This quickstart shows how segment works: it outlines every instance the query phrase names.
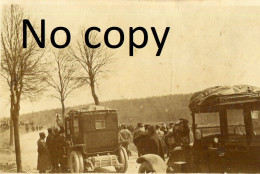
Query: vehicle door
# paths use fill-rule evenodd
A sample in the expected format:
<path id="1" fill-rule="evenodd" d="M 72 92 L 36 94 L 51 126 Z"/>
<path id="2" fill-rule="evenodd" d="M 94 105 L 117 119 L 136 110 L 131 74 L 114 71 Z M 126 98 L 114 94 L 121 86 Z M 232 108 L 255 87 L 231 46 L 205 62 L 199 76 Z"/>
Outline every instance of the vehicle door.
<path id="1" fill-rule="evenodd" d="M 194 166 L 196 166 L 196 171 L 194 172 L 201 172 L 205 173 L 212 172 L 216 173 L 223 172 L 222 166 L 222 162 L 219 158 L 218 143 L 220 142 L 216 142 L 220 139 L 221 135 L 221 130 L 219 113 L 217 112 L 213 112 L 215 113 L 200 113 L 195 115 L 196 119 L 196 125 L 194 139 L 195 139 L 194 146 L 193 145 Z"/>
<path id="2" fill-rule="evenodd" d="M 224 161 L 223 164 L 223 168 L 224 172 L 246 172 L 248 169 L 247 159 L 249 158 L 249 142 L 248 135 L 249 133 L 247 127 L 248 129 L 248 124 L 249 122 L 244 110 L 242 109 L 227 109 L 227 120 L 228 132 L 226 141 L 223 148 L 223 154 L 222 160 Z"/>

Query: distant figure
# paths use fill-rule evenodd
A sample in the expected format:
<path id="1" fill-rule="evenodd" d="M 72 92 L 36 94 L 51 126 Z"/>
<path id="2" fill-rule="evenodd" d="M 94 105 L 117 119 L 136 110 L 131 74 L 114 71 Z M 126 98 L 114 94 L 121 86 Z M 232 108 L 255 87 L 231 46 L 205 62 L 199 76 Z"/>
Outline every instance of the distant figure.
<path id="1" fill-rule="evenodd" d="M 33 132 L 34 130 L 35 132 L 35 126 L 33 124 L 31 128 Z"/>
<path id="2" fill-rule="evenodd" d="M 58 114 L 56 114 L 56 122 L 60 130 L 59 129 L 59 134 L 62 134 L 60 135 L 64 134 L 65 131 L 64 126 L 62 121 L 62 117 Z"/>
<path id="3" fill-rule="evenodd" d="M 131 156 L 131 152 L 128 147 L 132 139 L 132 136 L 130 131 L 128 130 L 126 125 L 122 125 L 121 128 L 122 128 L 119 133 L 120 139 L 120 140 L 122 147 L 124 147 L 126 150 L 128 157 Z"/>
<path id="4" fill-rule="evenodd" d="M 167 134 L 167 130 L 165 125 L 161 125 L 160 129 L 164 134 L 165 136 Z"/>
<path id="5" fill-rule="evenodd" d="M 144 154 L 155 154 L 160 156 L 163 160 L 165 159 L 164 156 L 165 152 L 164 151 L 164 143 L 162 139 L 158 136 L 155 130 L 154 126 L 149 126 L 147 132 L 148 132 L 145 138 L 144 139 L 143 143 L 144 149 Z"/>
<path id="6" fill-rule="evenodd" d="M 152 125 L 148 124 L 145 124 L 144 127 L 146 132 L 148 132 L 148 128 Z"/>
<path id="7" fill-rule="evenodd" d="M 134 130 L 133 135 L 133 141 L 137 149 L 138 153 L 138 155 L 139 157 L 143 155 L 142 139 L 142 137 L 145 133 L 144 125 L 142 123 L 138 123 L 137 126 L 136 130 Z"/>
<path id="8" fill-rule="evenodd" d="M 162 127 L 160 125 L 156 125 L 155 129 L 158 136 L 162 138 L 163 138 L 164 134 L 164 132 L 160 130 L 162 129 L 159 129 Z"/>
<path id="9" fill-rule="evenodd" d="M 28 124 L 26 124 L 25 127 L 26 133 L 28 133 L 30 128 Z"/>
<path id="10" fill-rule="evenodd" d="M 59 127 L 63 126 L 62 117 L 61 118 L 60 114 L 56 114 L 56 122 Z"/>
<path id="11" fill-rule="evenodd" d="M 63 157 L 65 144 L 65 138 L 62 136 L 57 128 L 56 128 L 52 131 L 54 132 L 53 141 L 52 139 L 53 151 L 54 167 L 54 172 L 56 173 L 61 171 L 59 170 L 64 171 L 65 169 L 64 161 Z M 59 167 L 60 165 L 61 169 Z"/>
<path id="12" fill-rule="evenodd" d="M 134 126 L 132 125 L 128 125 L 127 128 L 132 134 L 134 130 Z"/>
<path id="13" fill-rule="evenodd" d="M 46 139 L 46 143 L 48 148 L 50 159 L 51 160 L 52 172 L 54 172 L 55 161 L 54 160 L 54 152 L 55 154 L 53 147 L 53 138 L 54 136 L 52 128 L 48 128 L 48 135 Z"/>
<path id="14" fill-rule="evenodd" d="M 50 162 L 48 149 L 45 141 L 45 137 L 46 137 L 44 132 L 40 132 L 42 133 L 39 133 L 40 138 L 37 143 L 38 147 L 38 159 L 37 170 L 39 170 L 39 173 L 44 173 L 47 171 L 45 170 L 50 170 Z"/>
<path id="15" fill-rule="evenodd" d="M 175 146 L 182 146 L 183 148 L 188 147 L 189 147 L 190 141 L 190 130 L 188 126 L 188 120 L 184 119 L 179 119 L 177 123 L 174 126 L 173 132 L 175 141 Z"/>
<path id="16" fill-rule="evenodd" d="M 171 152 L 174 148 L 175 146 L 175 140 L 173 132 L 174 123 L 169 123 L 169 127 L 166 135 L 165 136 L 165 143 L 167 147 L 167 153 L 169 157 Z"/>

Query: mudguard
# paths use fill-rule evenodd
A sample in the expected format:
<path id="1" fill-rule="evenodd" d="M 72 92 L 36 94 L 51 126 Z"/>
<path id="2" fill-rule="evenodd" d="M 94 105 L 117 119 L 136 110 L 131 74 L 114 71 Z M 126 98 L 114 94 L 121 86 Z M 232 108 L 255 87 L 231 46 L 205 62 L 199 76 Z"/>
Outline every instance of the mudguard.
<path id="1" fill-rule="evenodd" d="M 148 162 L 151 166 L 153 171 L 156 173 L 166 173 L 167 169 L 167 166 L 165 162 L 160 156 L 153 154 L 148 154 L 144 155 L 140 157 L 135 161 L 140 164 L 144 162 Z"/>

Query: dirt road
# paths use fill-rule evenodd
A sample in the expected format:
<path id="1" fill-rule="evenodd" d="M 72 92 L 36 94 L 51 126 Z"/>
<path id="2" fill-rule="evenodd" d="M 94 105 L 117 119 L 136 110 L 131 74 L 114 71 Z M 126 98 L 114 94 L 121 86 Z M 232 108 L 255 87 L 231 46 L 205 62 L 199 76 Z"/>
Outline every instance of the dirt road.
<path id="1" fill-rule="evenodd" d="M 31 132 L 29 133 L 25 133 L 21 134 L 20 138 L 21 142 L 22 159 L 23 169 L 26 172 L 34 173 L 39 172 L 35 169 L 37 169 L 37 141 L 39 137 L 39 132 Z M 5 170 L 1 170 L 2 168 L 7 166 L 1 166 L 1 160 L 0 162 L 0 171 L 5 172 L 15 172 L 15 155 L 13 151 L 11 152 L 7 151 L 9 153 L 3 156 L 3 157 L 7 159 L 3 161 L 8 161 L 9 165 L 12 164 L 12 167 L 9 166 L 10 169 L 5 168 Z M 128 168 L 127 173 L 137 173 L 139 165 L 136 163 L 137 155 L 134 151 L 132 155 L 129 160 L 129 164 Z M 98 169 L 94 172 L 109 173 L 114 173 L 115 169 L 112 167 L 108 167 L 106 168 Z M 2 160 L 2 165 L 6 165 L 5 164 Z M 46 134 L 47 136 L 47 131 Z M 1 155 L 2 156 L 2 152 Z"/>

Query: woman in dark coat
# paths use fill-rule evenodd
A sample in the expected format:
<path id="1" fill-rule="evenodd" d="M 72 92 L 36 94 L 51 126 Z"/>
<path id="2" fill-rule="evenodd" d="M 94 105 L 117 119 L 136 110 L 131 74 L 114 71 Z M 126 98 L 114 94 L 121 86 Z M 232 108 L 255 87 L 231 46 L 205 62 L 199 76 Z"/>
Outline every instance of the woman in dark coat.
<path id="1" fill-rule="evenodd" d="M 45 141 L 45 137 L 46 137 L 44 132 L 41 132 L 40 134 L 39 132 L 40 138 L 37 143 L 38 147 L 38 161 L 37 170 L 39 170 L 39 173 L 44 173 L 47 171 L 45 170 L 50 170 L 51 168 L 50 160 L 49 155 L 48 149 Z"/>

